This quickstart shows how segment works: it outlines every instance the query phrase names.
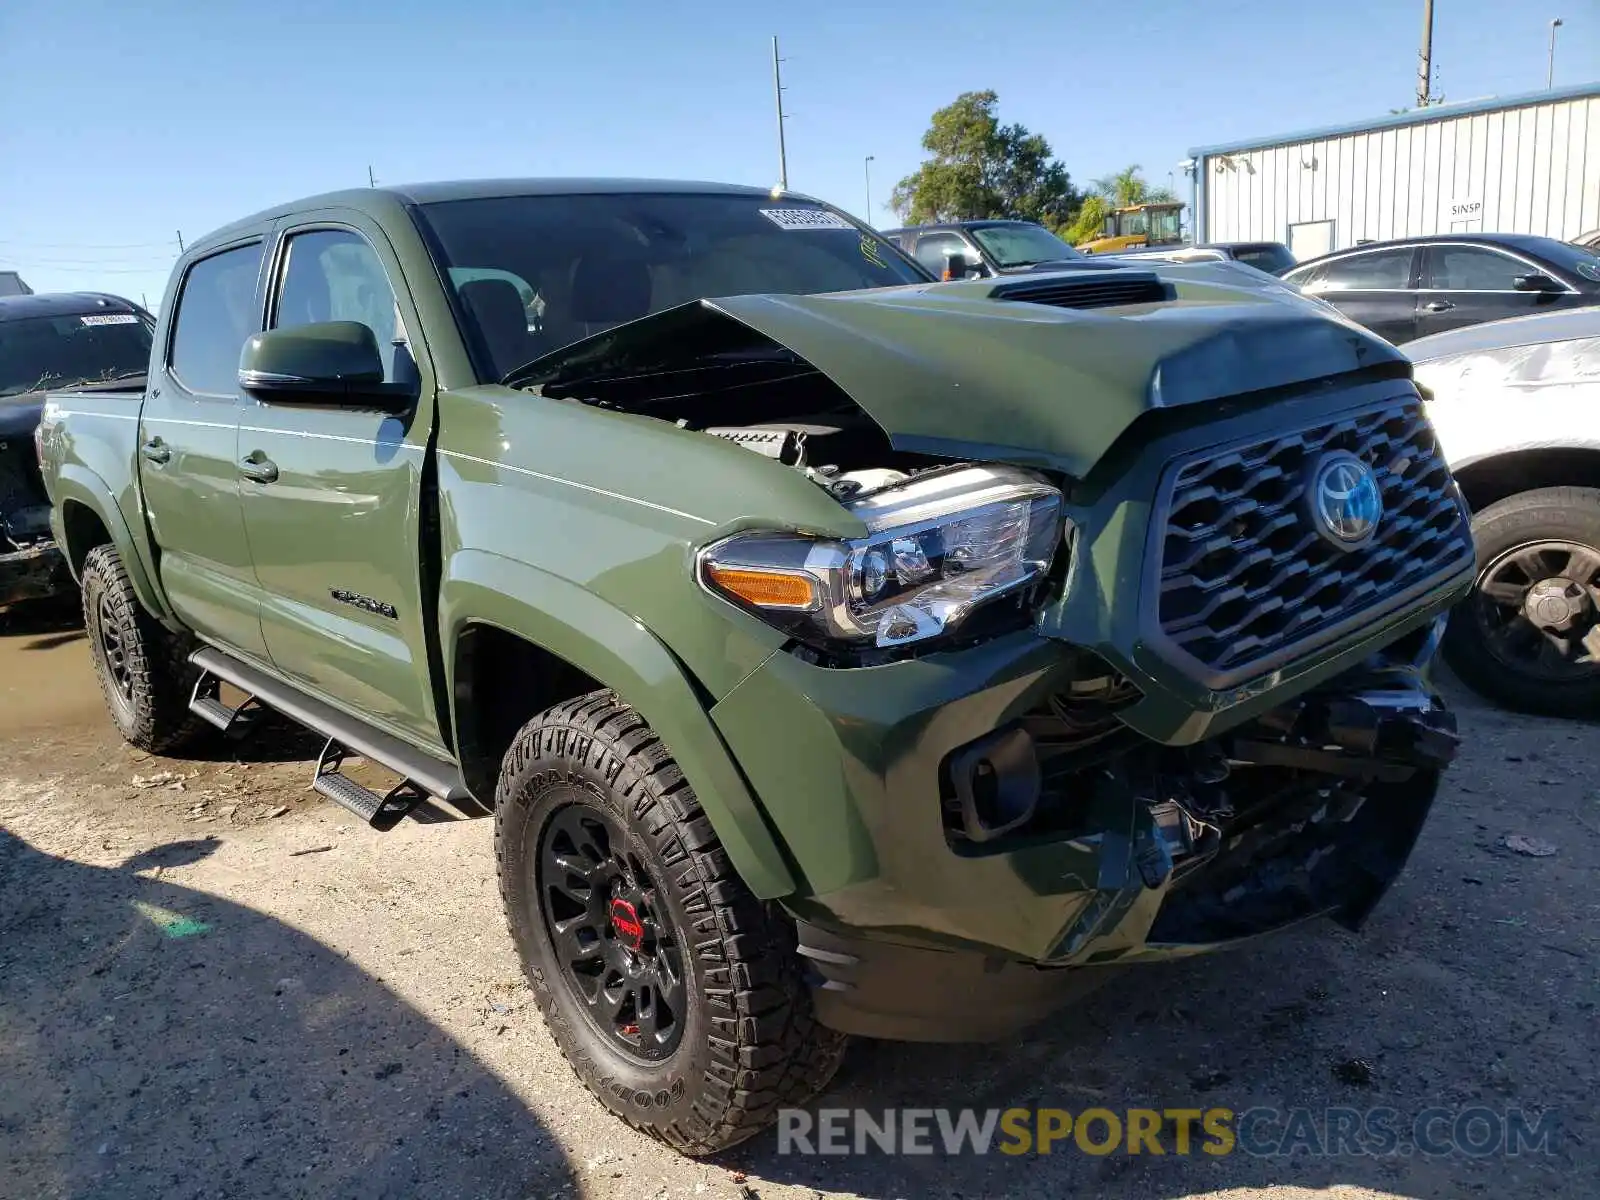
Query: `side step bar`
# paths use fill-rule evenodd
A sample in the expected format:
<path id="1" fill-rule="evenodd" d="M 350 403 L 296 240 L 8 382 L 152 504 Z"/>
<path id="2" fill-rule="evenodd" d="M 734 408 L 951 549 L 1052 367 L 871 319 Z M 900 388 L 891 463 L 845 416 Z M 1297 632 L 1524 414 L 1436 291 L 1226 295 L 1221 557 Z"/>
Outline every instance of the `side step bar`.
<path id="1" fill-rule="evenodd" d="M 383 731 L 307 695 L 260 670 L 210 646 L 193 652 L 189 661 L 203 670 L 190 705 L 191 711 L 229 734 L 238 732 L 252 720 L 259 705 L 266 705 L 328 738 L 313 781 L 314 790 L 360 816 L 376 829 L 387 830 L 408 814 L 425 812 L 429 797 L 444 801 L 470 814 L 482 811 L 466 788 L 456 765 L 421 751 Z M 373 761 L 401 776 L 403 782 L 383 797 L 340 773 L 342 762 L 350 751 Z M 250 697 L 235 709 L 221 701 L 219 681 L 230 683 Z"/>

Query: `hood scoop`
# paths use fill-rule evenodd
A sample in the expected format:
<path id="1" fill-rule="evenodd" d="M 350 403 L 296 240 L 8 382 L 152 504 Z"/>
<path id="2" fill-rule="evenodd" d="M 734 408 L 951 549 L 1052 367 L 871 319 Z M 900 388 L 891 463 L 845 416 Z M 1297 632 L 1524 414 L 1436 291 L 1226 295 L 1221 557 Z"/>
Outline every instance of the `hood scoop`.
<path id="1" fill-rule="evenodd" d="M 1118 269 L 1087 276 L 1080 273 L 1069 276 L 997 284 L 988 294 L 992 300 L 1030 303 L 1070 309 L 1089 309 L 1138 304 L 1161 303 L 1175 299 L 1175 290 L 1153 273 Z"/>

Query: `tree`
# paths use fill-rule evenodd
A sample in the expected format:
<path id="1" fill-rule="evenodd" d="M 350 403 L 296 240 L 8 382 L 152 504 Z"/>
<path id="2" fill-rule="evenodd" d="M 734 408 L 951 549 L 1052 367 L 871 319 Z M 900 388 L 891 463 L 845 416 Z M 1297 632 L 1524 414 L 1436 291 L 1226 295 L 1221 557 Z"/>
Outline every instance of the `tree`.
<path id="1" fill-rule="evenodd" d="M 1091 191 L 1066 227 L 1060 231 L 1060 236 L 1071 244 L 1076 245 L 1097 237 L 1103 228 L 1106 215 L 1114 209 L 1130 207 L 1141 204 L 1175 201 L 1176 197 L 1168 188 L 1152 188 L 1144 178 L 1138 165 L 1133 164 L 1114 174 L 1091 181 Z"/>
<path id="2" fill-rule="evenodd" d="M 1001 125 L 995 114 L 998 98 L 993 90 L 963 93 L 950 105 L 935 112 L 921 145 L 932 157 L 894 187 L 890 206 L 909 224 L 968 219 L 1005 218 L 1032 220 L 1052 227 L 1065 221 L 1079 199 L 1064 166 L 1053 158 L 1048 140 L 1018 124 Z"/>

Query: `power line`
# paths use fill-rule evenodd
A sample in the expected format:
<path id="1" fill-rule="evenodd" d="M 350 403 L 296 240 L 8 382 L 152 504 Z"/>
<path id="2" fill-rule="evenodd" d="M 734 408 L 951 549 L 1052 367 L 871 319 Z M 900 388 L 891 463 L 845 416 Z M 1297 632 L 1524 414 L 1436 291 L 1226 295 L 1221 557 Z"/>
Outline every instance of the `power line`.
<path id="1" fill-rule="evenodd" d="M 164 248 L 173 245 L 173 239 L 133 243 L 107 244 L 66 242 L 44 242 L 20 239 L 10 239 L 0 238 L 0 246 L 13 246 L 20 245 L 55 250 L 120 250 Z"/>

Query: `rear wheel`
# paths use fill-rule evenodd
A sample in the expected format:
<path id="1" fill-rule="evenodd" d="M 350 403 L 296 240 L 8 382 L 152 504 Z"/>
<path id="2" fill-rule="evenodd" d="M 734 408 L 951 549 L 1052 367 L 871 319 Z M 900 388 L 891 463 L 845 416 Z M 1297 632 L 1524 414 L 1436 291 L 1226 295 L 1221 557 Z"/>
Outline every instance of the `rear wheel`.
<path id="1" fill-rule="evenodd" d="M 801 975 L 792 925 L 783 915 L 755 898 L 737 877 L 680 769 L 643 718 L 607 691 L 557 706 L 525 725 L 506 755 L 497 791 L 496 842 L 502 900 L 534 994 L 554 1038 L 581 1080 L 614 1113 L 686 1154 L 712 1154 L 753 1136 L 775 1120 L 779 1107 L 805 1104 L 827 1085 L 838 1065 L 845 1038 L 818 1025 Z"/>
<path id="2" fill-rule="evenodd" d="M 166 630 L 141 607 L 120 557 L 111 545 L 101 545 L 88 552 L 81 574 L 83 613 L 94 667 L 110 713 L 121 734 L 128 742 L 152 753 L 168 753 L 192 742 L 206 727 L 188 708 L 198 670 L 187 662 L 192 642 Z"/>
<path id="3" fill-rule="evenodd" d="M 1552 488 L 1518 494 L 1485 508 L 1472 520 L 1479 572 L 1471 596 L 1453 611 L 1442 649 L 1450 667 L 1474 690 L 1505 707 L 1533 713 L 1559 715 L 1600 711 L 1600 489 Z"/>

